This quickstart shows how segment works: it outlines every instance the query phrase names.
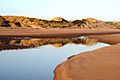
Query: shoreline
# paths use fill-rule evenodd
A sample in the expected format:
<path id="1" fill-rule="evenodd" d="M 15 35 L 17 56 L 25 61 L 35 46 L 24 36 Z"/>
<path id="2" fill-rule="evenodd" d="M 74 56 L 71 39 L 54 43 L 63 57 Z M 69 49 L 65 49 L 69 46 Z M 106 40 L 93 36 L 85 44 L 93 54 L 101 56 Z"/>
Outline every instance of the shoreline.
<path id="1" fill-rule="evenodd" d="M 97 80 L 102 78 L 102 80 L 107 80 L 120 79 L 119 74 L 120 74 L 119 65 L 120 59 L 119 55 L 120 51 L 120 30 L 118 29 L 106 29 L 102 28 L 86 29 L 35 29 L 31 28 L 21 29 L 16 29 L 0 28 L 0 37 L 30 37 L 47 38 L 59 38 L 76 37 L 85 36 L 92 39 L 96 39 L 100 42 L 111 44 L 111 46 L 100 48 L 96 49 L 96 50 L 84 52 L 73 56 L 68 58 L 69 59 L 65 61 L 57 66 L 54 71 L 55 77 L 54 75 L 54 80 L 77 80 L 81 79 L 86 80 Z M 21 47 L 27 48 L 29 47 L 25 46 L 5 45 L 5 47 L 11 46 L 9 47 L 11 48 L 18 47 L 23 48 Z M 0 45 L 0 46 L 4 48 L 3 45 Z M 108 77 L 109 76 L 111 77 Z"/>
<path id="2" fill-rule="evenodd" d="M 120 74 L 119 66 L 120 66 L 119 64 L 120 60 L 119 61 L 120 57 L 120 44 L 116 44 L 118 45 L 114 45 L 106 47 L 101 48 L 91 51 L 89 51 L 77 54 L 78 55 L 75 55 L 57 66 L 54 71 L 55 77 L 54 75 L 54 80 L 81 80 L 79 79 L 86 80 L 101 80 L 99 79 L 104 80 L 119 80 L 120 78 L 119 74 Z"/>
<path id="3" fill-rule="evenodd" d="M 100 42 L 106 43 L 112 45 L 114 45 L 120 43 L 120 34 L 110 34 L 108 35 L 95 35 L 87 36 L 87 38 L 91 39 L 95 39 L 99 41 Z"/>
<path id="4" fill-rule="evenodd" d="M 76 37 L 83 36 L 92 35 L 96 35 L 111 34 L 120 34 L 120 30 L 118 29 L 107 29 L 101 28 L 97 29 L 99 28 L 89 29 L 35 29 L 31 28 L 21 29 L 12 29 L 4 28 L 0 28 L 0 37 L 32 37 L 47 38 L 57 38 Z"/>

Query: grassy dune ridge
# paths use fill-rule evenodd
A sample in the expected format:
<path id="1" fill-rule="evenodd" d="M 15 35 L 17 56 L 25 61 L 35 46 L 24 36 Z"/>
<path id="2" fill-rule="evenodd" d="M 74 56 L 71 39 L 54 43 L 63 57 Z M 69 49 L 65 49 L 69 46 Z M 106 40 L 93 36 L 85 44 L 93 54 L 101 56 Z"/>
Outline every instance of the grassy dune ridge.
<path id="1" fill-rule="evenodd" d="M 115 21 L 111 22 L 109 21 L 107 22 L 91 18 L 88 18 L 80 20 L 79 19 L 77 20 L 71 20 L 69 21 L 64 19 L 60 17 L 56 17 L 50 20 L 41 19 L 35 18 L 26 17 L 22 16 L 0 16 L 0 26 L 3 27 L 26 27 L 39 28 L 37 27 L 46 28 L 81 28 L 79 29 L 84 28 L 89 28 L 87 29 L 93 28 L 100 27 L 96 25 L 99 23 L 101 23 L 109 25 L 114 27 L 115 28 L 120 28 L 120 22 L 113 22 Z"/>

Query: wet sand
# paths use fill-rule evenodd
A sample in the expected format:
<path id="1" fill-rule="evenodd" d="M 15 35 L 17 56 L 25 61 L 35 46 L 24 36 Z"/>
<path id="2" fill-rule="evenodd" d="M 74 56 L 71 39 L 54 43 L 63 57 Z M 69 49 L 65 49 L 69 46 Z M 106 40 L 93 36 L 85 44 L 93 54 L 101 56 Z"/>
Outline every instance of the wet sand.
<path id="1" fill-rule="evenodd" d="M 120 44 L 116 44 L 118 45 L 113 45 L 111 46 L 98 49 L 95 50 L 82 53 L 81 53 L 70 58 L 66 61 L 59 65 L 57 67 L 54 72 L 55 72 L 54 80 L 120 80 L 120 63 L 119 65 L 120 61 Z"/>
<path id="2" fill-rule="evenodd" d="M 62 63 L 58 65 L 54 71 L 55 77 L 54 75 L 54 80 L 119 80 L 120 78 L 119 73 L 120 75 L 120 69 L 119 71 L 120 65 L 120 34 L 109 34 L 104 35 L 90 35 L 86 37 L 93 39 L 96 39 L 100 42 L 102 42 L 110 44 L 111 46 L 101 48 L 91 51 L 80 53 L 80 54 L 69 57 L 68 60 L 67 60 Z"/>
<path id="3" fill-rule="evenodd" d="M 102 28 L 96 29 L 98 28 L 90 29 L 40 29 L 26 28 L 27 29 L 19 28 L 16 29 L 12 28 L 14 29 L 8 28 L 0 28 L 0 37 L 38 37 L 45 38 L 60 37 L 76 37 L 88 35 L 95 35 L 110 34 L 120 34 L 120 30 L 118 29 L 106 29 Z"/>
<path id="4" fill-rule="evenodd" d="M 97 28 L 91 29 L 34 29 L 30 28 L 24 29 L 16 29 L 0 28 L 0 36 L 3 37 L 19 37 L 17 36 L 24 37 L 39 37 L 43 38 L 56 37 L 77 37 L 82 36 L 91 35 L 93 36 L 87 36 L 90 38 L 98 39 L 98 41 L 107 43 L 112 44 L 117 44 L 111 46 L 98 49 L 95 50 L 82 53 L 79 54 L 68 58 L 68 60 L 57 66 L 54 72 L 55 72 L 54 80 L 119 80 L 120 78 L 119 74 L 120 74 L 120 54 L 120 44 L 118 44 L 120 40 L 120 30 L 118 29 L 106 29 L 102 28 L 98 29 Z M 107 34 L 113 34 L 111 35 L 107 36 L 109 35 Z M 97 36 L 100 35 L 102 36 Z M 104 37 L 103 35 L 104 33 Z"/>
<path id="5" fill-rule="evenodd" d="M 113 45 L 120 43 L 120 34 L 112 34 L 108 35 L 97 35 L 95 36 L 91 35 L 93 36 L 88 36 L 88 38 L 92 39 L 96 39 L 100 42 L 101 42 Z"/>

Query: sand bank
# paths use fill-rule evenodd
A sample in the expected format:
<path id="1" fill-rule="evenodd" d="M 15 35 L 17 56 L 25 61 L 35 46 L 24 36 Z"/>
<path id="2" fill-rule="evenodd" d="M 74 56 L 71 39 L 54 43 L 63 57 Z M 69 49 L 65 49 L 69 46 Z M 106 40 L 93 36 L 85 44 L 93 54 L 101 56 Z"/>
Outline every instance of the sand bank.
<path id="1" fill-rule="evenodd" d="M 107 43 L 113 45 L 120 43 L 120 34 L 113 34 L 109 35 L 100 35 L 92 36 L 88 36 L 88 38 L 92 39 L 96 39 L 100 42 Z"/>
<path id="2" fill-rule="evenodd" d="M 106 29 L 102 28 L 98 29 L 97 28 L 91 29 L 38 29 L 28 28 L 24 29 L 20 28 L 16 29 L 12 28 L 14 29 L 6 28 L 0 28 L 0 36 L 3 37 L 9 37 L 7 36 L 11 37 L 15 36 L 13 37 L 39 37 L 44 38 L 59 37 L 76 37 L 88 35 L 94 35 L 109 34 L 120 34 L 120 30 L 118 29 Z"/>
<path id="3" fill-rule="evenodd" d="M 119 65 L 120 61 L 120 44 L 115 45 L 111 46 L 98 49 L 94 50 L 95 51 L 90 51 L 82 53 L 79 54 L 74 56 L 61 64 L 57 66 L 57 67 L 54 72 L 55 72 L 55 75 L 54 80 L 119 80 L 120 78 L 119 73 L 120 75 L 120 63 Z"/>

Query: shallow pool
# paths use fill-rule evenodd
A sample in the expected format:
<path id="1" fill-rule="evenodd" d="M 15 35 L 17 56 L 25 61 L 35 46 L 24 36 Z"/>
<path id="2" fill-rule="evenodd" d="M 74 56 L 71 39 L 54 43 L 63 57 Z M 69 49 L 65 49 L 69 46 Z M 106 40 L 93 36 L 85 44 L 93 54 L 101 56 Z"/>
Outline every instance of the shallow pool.
<path id="1" fill-rule="evenodd" d="M 53 80 L 54 75 L 53 72 L 56 66 L 67 59 L 69 57 L 75 54 L 76 54 L 87 51 L 93 50 L 101 47 L 108 46 L 110 45 L 102 43 L 97 43 L 97 44 L 90 46 L 88 46 L 80 44 L 67 44 L 61 47 L 55 47 L 51 45 L 46 45 L 34 48 L 23 49 L 13 50 L 4 50 L 0 51 L 0 80 Z"/>

